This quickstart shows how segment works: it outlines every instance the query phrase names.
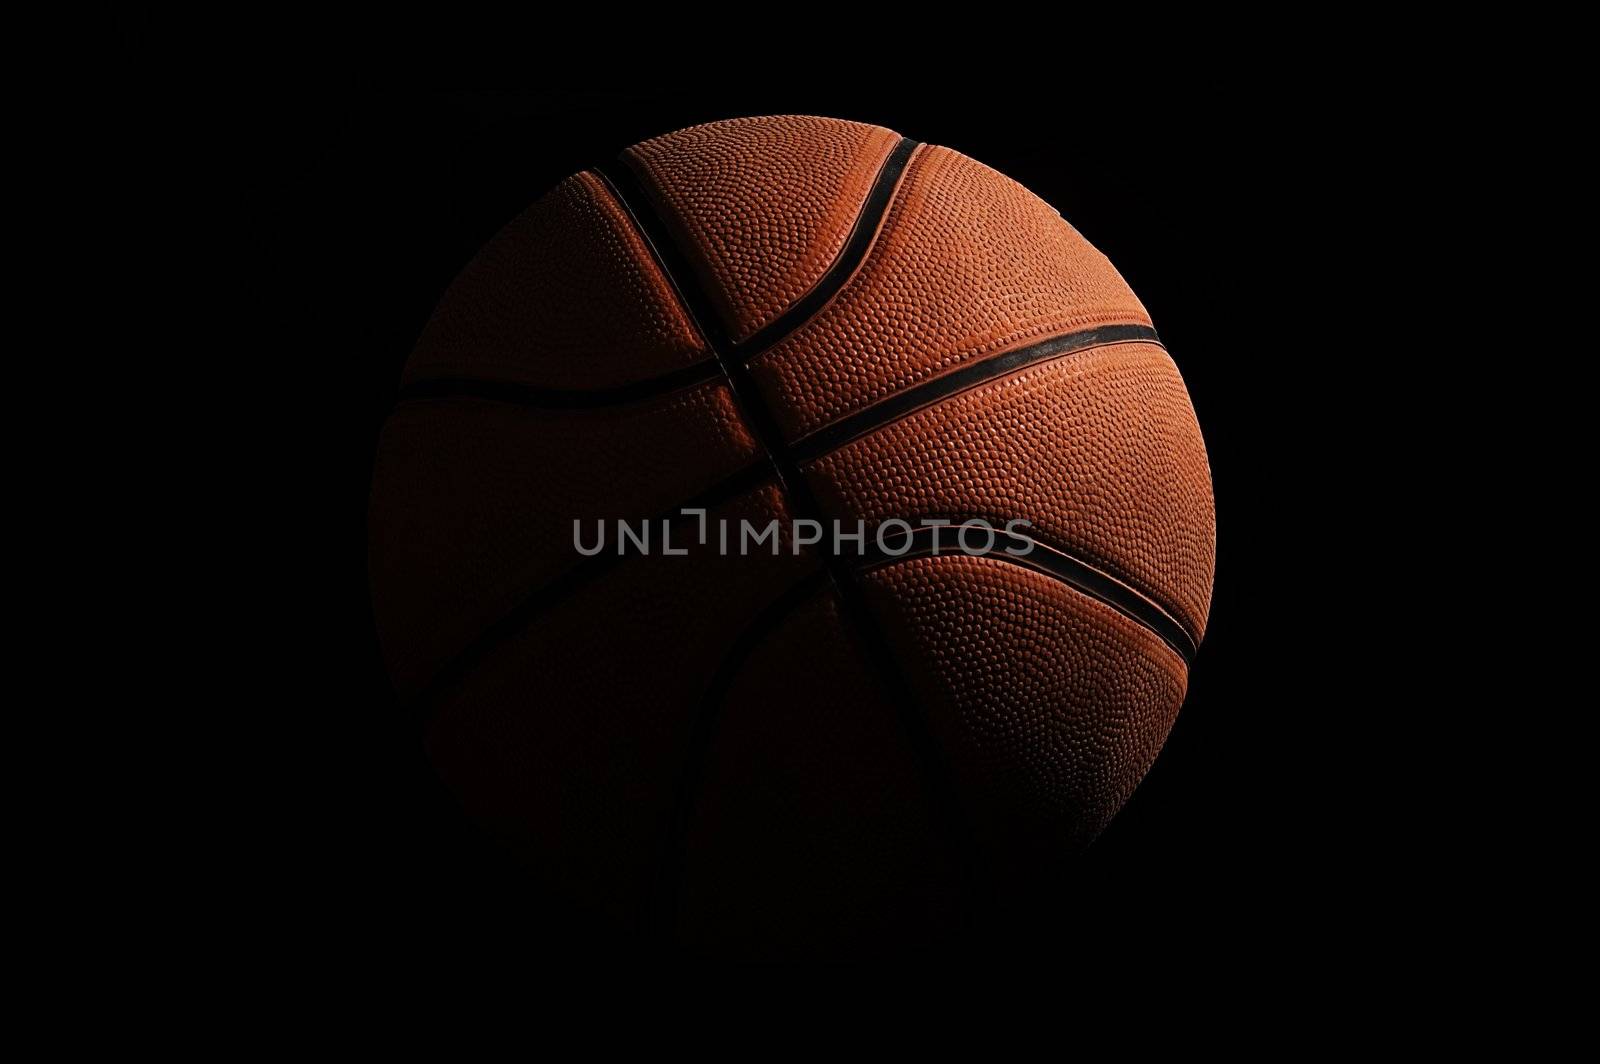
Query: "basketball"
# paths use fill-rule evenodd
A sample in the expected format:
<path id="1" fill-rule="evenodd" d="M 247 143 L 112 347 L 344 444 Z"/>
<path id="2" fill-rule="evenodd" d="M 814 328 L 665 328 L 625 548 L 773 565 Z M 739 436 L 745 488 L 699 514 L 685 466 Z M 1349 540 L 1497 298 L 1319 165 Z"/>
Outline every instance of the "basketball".
<path id="1" fill-rule="evenodd" d="M 371 598 L 389 678 L 421 724 L 432 766 L 472 820 L 554 891 L 618 932 L 733 954 L 808 954 L 908 941 L 960 919 L 964 905 L 1080 854 L 1109 824 L 1155 761 L 1181 706 L 1211 605 L 1216 526 L 1207 451 L 1186 388 L 1146 309 L 1113 265 L 1047 203 L 973 158 L 875 126 L 812 116 L 729 119 L 660 136 L 564 181 L 496 234 L 446 291 L 413 350 L 378 448 L 369 510 Z"/>

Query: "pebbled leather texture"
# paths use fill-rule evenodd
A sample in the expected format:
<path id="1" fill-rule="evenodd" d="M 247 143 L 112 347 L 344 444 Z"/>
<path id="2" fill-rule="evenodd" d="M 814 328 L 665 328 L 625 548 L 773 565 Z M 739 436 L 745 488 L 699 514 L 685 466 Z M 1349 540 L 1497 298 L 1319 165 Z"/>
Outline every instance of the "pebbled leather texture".
<path id="1" fill-rule="evenodd" d="M 656 377 L 711 358 L 709 353 L 633 225 L 594 175 L 583 172 L 566 180 L 494 236 L 454 281 L 428 323 L 404 372 L 403 383 L 441 377 L 464 377 L 556 388 L 582 389 L 614 387 Z"/>
<path id="2" fill-rule="evenodd" d="M 792 440 L 894 393 L 965 363 L 1052 335 L 1107 323 L 1151 324 L 1146 311 L 1111 264 L 1045 203 L 1008 178 L 947 148 L 924 146 L 913 159 L 874 247 L 851 283 L 810 322 L 750 364 Z"/>
<path id="3" fill-rule="evenodd" d="M 380 444 L 369 506 L 371 579 L 380 640 L 398 687 L 410 693 L 522 596 L 582 559 L 573 547 L 572 521 L 584 521 L 586 542 L 593 542 L 594 521 L 646 520 L 701 492 L 755 460 L 759 448 L 742 423 L 726 383 L 711 382 L 653 401 L 597 411 L 546 411 L 475 399 L 426 400 L 401 404 L 387 422 Z"/>
<path id="4" fill-rule="evenodd" d="M 391 675 L 405 695 L 426 694 L 429 751 L 442 776 L 475 816 L 574 901 L 613 923 L 740 955 L 828 953 L 914 940 L 948 921 L 964 884 L 1079 850 L 1101 832 L 1152 764 L 1183 700 L 1188 666 L 1153 630 L 1053 575 L 994 558 L 918 557 L 859 566 L 815 552 L 583 560 L 571 548 L 571 520 L 653 517 L 725 484 L 719 513 L 760 523 L 816 508 L 821 520 L 1027 519 L 1039 540 L 1145 595 L 1198 639 L 1205 630 L 1213 580 L 1215 519 L 1205 445 L 1177 366 L 1160 345 L 1123 328 L 1068 353 L 951 379 L 953 388 L 873 414 L 887 398 L 1040 341 L 1106 325 L 1150 326 L 1150 317 L 1112 265 L 1050 207 L 1004 176 L 945 147 L 917 146 L 875 230 L 812 300 L 784 317 L 838 261 L 898 133 L 856 123 L 795 116 L 718 122 L 645 141 L 624 155 L 650 203 L 626 204 L 592 173 L 574 176 L 505 228 L 451 286 L 420 340 L 404 379 L 484 381 L 478 398 L 416 392 L 393 413 L 381 439 L 370 510 L 373 603 Z M 750 361 L 731 389 L 679 296 L 708 301 Z M 659 217 L 689 275 L 668 278 L 634 221 L 646 209 Z M 859 414 L 814 451 L 795 474 L 794 441 Z M 541 389 L 613 392 L 561 409 Z M 697 363 L 719 375 L 690 384 Z"/>
<path id="5" fill-rule="evenodd" d="M 1004 560 L 950 555 L 906 560 L 867 574 L 875 604 L 925 701 L 961 775 L 967 807 L 976 812 L 985 838 L 1010 851 L 1082 848 L 1109 823 L 1154 761 L 1182 703 L 1187 673 L 1182 659 L 1149 630 L 1063 584 Z"/>
<path id="6" fill-rule="evenodd" d="M 835 260 L 849 236 L 878 171 L 899 138 L 891 131 L 873 126 L 805 116 L 737 119 L 693 127 L 637 144 L 624 155 L 666 215 L 683 235 L 732 339 L 741 340 L 772 321 L 815 286 Z"/>
<path id="7" fill-rule="evenodd" d="M 931 920 L 952 907 L 950 855 L 941 843 L 917 764 L 903 741 L 891 696 L 843 621 L 836 592 L 825 586 L 764 639 L 737 671 L 706 759 L 707 768 L 687 837 L 678 911 L 682 938 L 736 954 L 806 956 L 847 955 L 857 943 L 879 939 L 914 940 Z M 805 897 L 789 921 L 775 921 L 758 899 Z"/>
<path id="8" fill-rule="evenodd" d="M 893 423 L 814 462 L 808 471 L 818 496 L 837 513 L 875 525 L 891 518 L 984 518 L 999 527 L 1019 516 L 1033 523 L 1025 533 L 1067 549 L 1153 598 L 1197 637 L 1202 634 L 1210 600 L 1215 543 L 1213 505 L 1205 447 L 1179 372 L 1162 347 L 1143 343 L 1109 345 L 1048 361 L 955 395 Z"/>
<path id="9" fill-rule="evenodd" d="M 728 642 L 772 599 L 818 566 L 814 555 L 729 557 L 695 546 L 686 557 L 644 556 L 629 559 L 584 589 L 581 599 L 537 617 L 442 696 L 428 731 L 429 751 L 442 777 L 472 815 L 576 900 L 628 928 L 641 918 L 649 897 L 702 694 L 726 654 Z M 787 514 L 781 496 L 769 485 L 734 501 L 712 516 L 763 524 Z"/>

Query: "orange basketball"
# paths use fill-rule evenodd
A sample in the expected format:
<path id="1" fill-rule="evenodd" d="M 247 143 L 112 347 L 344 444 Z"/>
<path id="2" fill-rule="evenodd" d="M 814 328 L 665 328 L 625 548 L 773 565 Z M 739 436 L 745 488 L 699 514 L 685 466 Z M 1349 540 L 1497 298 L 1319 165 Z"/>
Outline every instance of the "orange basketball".
<path id="1" fill-rule="evenodd" d="M 966 893 L 1079 851 L 1108 824 L 1153 762 L 1177 714 L 1209 610 L 1216 534 L 1207 453 L 1183 382 L 1143 306 L 1108 260 L 1027 189 L 959 153 L 860 123 L 792 116 L 722 121 L 661 136 L 565 181 L 498 233 L 450 287 L 418 342 L 380 445 L 371 502 L 371 574 L 376 617 L 392 681 L 425 719 L 430 757 L 463 806 L 549 883 L 617 927 L 733 950 L 804 951 L 908 938 L 951 918 Z"/>

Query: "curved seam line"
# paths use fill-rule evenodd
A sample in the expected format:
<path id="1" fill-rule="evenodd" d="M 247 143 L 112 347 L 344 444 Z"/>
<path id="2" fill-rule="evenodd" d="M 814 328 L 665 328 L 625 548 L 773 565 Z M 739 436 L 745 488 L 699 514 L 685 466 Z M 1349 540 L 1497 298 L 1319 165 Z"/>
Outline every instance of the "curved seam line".
<path id="1" fill-rule="evenodd" d="M 617 164 L 604 164 L 592 170 L 633 223 L 700 334 L 722 360 L 742 364 L 762 354 L 808 324 L 839 295 L 871 255 L 903 185 L 911 159 L 924 144 L 902 137 L 880 166 L 872 188 L 840 252 L 820 281 L 775 319 L 741 343 L 730 338 L 714 302 L 702 285 L 688 286 L 698 277 L 684 244 L 693 245 L 676 234 L 669 219 L 677 216 L 657 202 L 625 151 Z M 655 234 L 640 209 L 647 207 L 661 231 Z M 816 306 L 805 305 L 815 299 Z"/>
<path id="2" fill-rule="evenodd" d="M 1125 580 L 1085 560 L 1072 551 L 1045 540 L 991 527 L 996 544 L 980 552 L 969 552 L 961 547 L 959 535 L 964 523 L 954 522 L 946 525 L 924 526 L 913 530 L 912 537 L 921 531 L 935 540 L 933 547 L 946 546 L 948 552 L 935 554 L 926 546 L 913 546 L 900 555 L 882 552 L 880 556 L 871 556 L 859 566 L 861 572 L 874 571 L 911 558 L 964 556 L 988 558 L 1008 562 L 1052 578 L 1115 610 L 1167 643 L 1188 665 L 1192 665 L 1198 653 L 1199 640 L 1182 621 L 1160 602 Z M 1144 604 L 1148 614 L 1160 619 L 1155 623 L 1125 603 L 1073 580 L 1068 574 L 1044 564 L 1030 561 L 1034 557 L 1033 548 L 1041 549 L 1059 557 L 1067 563 L 1120 590 L 1126 596 Z M 1027 555 L 1013 554 L 999 547 L 998 541 L 1004 537 L 1031 546 Z M 940 537 L 948 537 L 953 544 L 939 544 Z M 1174 632 L 1182 639 L 1173 639 Z"/>
<path id="3" fill-rule="evenodd" d="M 524 595 L 461 650 L 445 662 L 419 690 L 414 702 L 425 707 L 443 686 L 461 674 L 475 660 L 521 625 L 563 596 L 566 590 L 600 574 L 626 555 L 605 555 L 581 560 Z M 623 212 L 690 321 L 714 356 L 706 367 L 704 380 L 696 379 L 682 386 L 686 387 L 723 377 L 738 405 L 748 411 L 752 405 L 742 398 L 740 389 L 721 347 L 731 342 L 721 333 L 714 315 L 697 312 L 696 303 L 669 264 L 668 255 L 678 250 L 673 245 L 659 241 L 605 169 L 595 168 L 589 172 L 599 179 L 601 186 Z M 905 155 L 889 189 L 870 238 L 865 243 L 850 276 L 870 252 L 903 179 L 908 161 L 921 145 L 903 136 L 887 154 L 867 198 L 867 205 L 878 195 L 889 167 L 901 153 Z M 760 482 L 751 476 L 760 466 L 746 466 L 700 494 L 682 502 L 654 520 L 672 520 L 679 510 L 721 495 L 723 491 L 751 477 L 750 488 Z M 785 477 L 783 466 L 755 423 L 746 425 L 764 452 L 770 473 L 793 501 L 797 494 Z M 842 253 L 848 252 L 863 222 L 859 215 Z M 825 281 L 843 267 L 842 256 L 823 277 Z M 501 384 L 483 381 L 472 388 L 501 389 Z M 431 384 L 425 381 L 406 387 L 426 390 Z M 795 322 L 790 331 L 801 328 L 810 318 Z M 530 604 L 549 597 L 550 601 L 530 609 Z M 452 385 L 469 384 L 463 379 L 449 379 Z M 545 396 L 568 394 L 550 390 Z M 425 397 L 415 396 L 403 401 L 414 401 Z M 754 340 L 762 336 L 760 331 L 750 339 Z M 754 416 L 743 420 L 754 422 Z"/>
<path id="4" fill-rule="evenodd" d="M 863 247 L 859 258 L 847 277 L 842 280 L 838 286 L 816 309 L 803 325 L 818 316 L 842 296 L 849 282 L 871 265 L 874 257 L 881 249 L 877 238 L 889 228 L 896 215 L 905 205 L 900 193 L 909 182 L 913 161 L 920 161 L 929 145 L 911 141 L 907 138 L 901 142 L 913 144 L 895 177 L 894 185 L 882 204 L 881 212 L 871 238 Z M 742 355 L 741 361 L 748 364 L 765 357 L 799 328 L 794 329 L 760 348 Z"/>
<path id="5" fill-rule="evenodd" d="M 1154 592 L 1133 579 L 1085 558 L 1076 548 L 1069 547 L 1049 538 L 1012 531 L 1001 527 L 993 529 L 997 537 L 1008 537 L 1022 544 L 1031 544 L 1053 554 L 1061 556 L 1069 562 L 1123 589 L 1145 603 L 1175 628 L 1196 652 L 1202 640 L 1180 615 L 1180 611 L 1166 602 L 1164 596 Z M 959 533 L 963 525 L 989 519 L 970 516 L 947 524 L 915 526 L 911 534 L 925 533 L 943 535 L 948 528 L 959 542 Z M 874 551 L 867 564 L 875 566 L 909 555 L 879 555 Z"/>
<path id="6" fill-rule="evenodd" d="M 678 305 L 707 346 L 720 370 L 726 375 L 726 369 L 719 346 L 728 342 L 721 332 L 712 306 L 700 307 L 685 288 L 668 257 L 675 257 L 676 248 L 670 243 L 670 232 L 654 233 L 618 182 L 620 178 L 632 184 L 648 203 L 648 196 L 631 169 L 606 168 L 603 164 L 591 170 L 631 224 L 676 297 Z"/>
<path id="7" fill-rule="evenodd" d="M 878 241 L 898 200 L 900 190 L 908 179 L 913 161 L 927 145 L 902 137 L 887 153 L 879 165 L 878 172 L 837 257 L 817 283 L 765 326 L 757 330 L 744 340 L 734 342 L 736 360 L 746 363 L 776 346 L 807 325 L 831 306 L 865 267 L 878 246 Z M 786 318 L 798 313 L 807 302 L 815 298 L 817 304 L 788 328 L 779 329 Z M 767 333 L 776 333 L 770 340 L 765 338 Z M 826 293 L 817 299 L 818 292 Z M 860 248 L 854 248 L 859 239 Z"/>
<path id="8" fill-rule="evenodd" d="M 1110 346 L 1133 343 L 1148 344 L 1166 350 L 1153 328 L 1137 324 L 1116 324 L 1061 334 L 1018 347 L 1008 348 L 954 368 L 903 391 L 893 393 L 860 410 L 843 416 L 800 437 L 791 445 L 797 453 L 797 461 L 811 462 L 889 425 L 928 409 L 944 400 L 1033 367 Z M 1127 330 L 1126 334 L 1104 335 L 1119 330 Z M 1083 344 L 1071 344 L 1081 337 Z"/>
<path id="9" fill-rule="evenodd" d="M 742 339 L 727 337 L 729 344 L 734 347 L 752 345 L 762 333 L 773 327 L 824 285 L 847 257 L 882 181 L 886 169 L 896 153 L 907 139 L 895 134 L 875 162 L 873 180 L 860 202 L 850 229 L 840 243 L 838 252 L 814 283 L 772 315 L 771 319 Z M 621 153 L 619 158 L 636 176 L 640 186 L 657 210 L 662 211 L 665 197 L 653 172 L 649 170 L 649 161 L 638 154 L 636 145 Z M 889 212 L 885 207 L 874 229 L 874 236 Z M 670 210 L 671 204 L 665 204 L 668 213 L 677 214 Z M 824 302 L 823 307 L 832 301 L 831 297 Z M 861 257 L 863 263 L 866 257 L 865 252 Z"/>
<path id="10" fill-rule="evenodd" d="M 727 360 L 741 364 L 761 354 L 804 327 L 834 301 L 869 258 L 895 202 L 913 158 L 924 145 L 903 136 L 880 159 L 874 179 L 837 254 L 817 282 L 766 324 L 741 341 L 732 338 L 708 286 L 696 284 L 704 305 L 698 308 L 659 245 L 668 242 L 681 260 L 689 281 L 697 281 L 698 273 L 688 254 L 698 250 L 696 242 L 681 230 L 682 220 L 658 191 L 652 191 L 655 182 L 644 161 L 628 150 L 622 153 L 612 171 L 600 166 L 592 169 L 637 227 L 647 246 L 655 253 L 658 267 L 667 276 L 690 318 L 700 324 L 701 335 L 715 348 L 723 348 Z M 647 230 L 617 178 L 625 175 L 626 182 L 662 224 L 664 241 L 657 241 Z M 706 330 L 714 326 L 715 337 Z"/>
<path id="11" fill-rule="evenodd" d="M 584 584 L 605 574 L 618 564 L 637 555 L 636 551 L 619 550 L 583 557 L 538 585 L 515 597 L 513 602 L 464 646 L 446 659 L 418 689 L 410 701 L 421 710 L 427 708 L 446 687 L 462 676 L 491 650 L 529 623 L 539 614 Z M 719 507 L 757 488 L 770 479 L 771 472 L 760 460 L 747 464 L 684 501 L 645 520 L 650 525 L 666 522 L 676 525 L 686 518 L 682 510 Z"/>
<path id="12" fill-rule="evenodd" d="M 634 206 L 618 183 L 602 168 L 595 171 L 636 225 L 683 303 L 685 309 L 713 350 L 751 433 L 767 453 L 784 496 L 792 509 L 820 516 L 822 512 L 789 447 L 773 412 L 764 403 L 747 362 L 732 359 L 732 348 L 703 290 L 687 288 L 673 264 L 680 262 L 689 281 L 696 275 L 634 174 L 624 164 L 616 175 L 638 191 L 644 201 Z M 972 841 L 966 837 L 951 771 L 926 721 L 915 711 L 920 708 L 884 634 L 872 615 L 859 582 L 840 557 L 829 550 L 818 550 L 829 578 L 840 597 L 842 613 L 849 615 L 859 637 L 865 642 L 864 652 L 888 683 L 907 739 L 926 779 L 935 818 L 941 820 L 961 858 L 955 862 L 965 875 L 973 874 Z M 660 242 L 650 231 L 660 226 Z M 648 221 L 642 211 L 652 211 Z M 696 304 L 705 304 L 703 314 Z"/>
<path id="13" fill-rule="evenodd" d="M 691 722 L 686 754 L 675 792 L 652 887 L 653 920 L 663 934 L 669 934 L 678 910 L 688 839 L 718 729 L 725 715 L 727 699 L 744 666 L 783 623 L 818 594 L 827 581 L 827 569 L 820 566 L 769 600 L 730 642 L 700 699 L 700 707 Z"/>

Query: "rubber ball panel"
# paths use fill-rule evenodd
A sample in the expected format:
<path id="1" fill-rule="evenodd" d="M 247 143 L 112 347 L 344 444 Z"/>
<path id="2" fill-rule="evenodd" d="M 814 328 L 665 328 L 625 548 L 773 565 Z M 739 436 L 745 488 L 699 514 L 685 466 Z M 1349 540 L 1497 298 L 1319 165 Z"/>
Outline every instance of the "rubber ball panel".
<path id="1" fill-rule="evenodd" d="M 873 604 L 932 714 L 985 842 L 1003 853 L 1072 851 L 1088 844 L 1108 824 L 1153 763 L 1183 701 L 1188 674 L 1181 658 L 1148 629 L 1047 575 L 996 558 L 946 555 L 908 559 L 879 568 L 865 577 Z"/>
<path id="2" fill-rule="evenodd" d="M 869 528 L 889 519 L 986 519 L 999 528 L 1015 518 L 1032 522 L 1022 533 L 1067 550 L 1136 588 L 1171 613 L 1196 639 L 1203 633 L 1211 595 L 1215 545 L 1215 521 L 1207 455 L 1183 381 L 1168 354 L 1155 344 L 1113 344 L 1050 360 L 955 395 L 883 427 L 814 462 L 807 472 L 820 500 L 845 520 L 866 519 Z"/>
<path id="3" fill-rule="evenodd" d="M 453 282 L 422 334 L 379 442 L 369 511 L 372 602 L 389 671 L 440 775 L 472 820 L 533 867 L 542 890 L 600 926 L 726 956 L 796 956 L 931 947 L 1029 875 L 1086 845 L 1106 826 L 1153 763 L 1183 700 L 1192 652 L 1208 621 L 1216 531 L 1206 450 L 1182 380 L 1135 296 L 1108 260 L 1037 196 L 962 154 L 860 123 L 790 116 L 716 122 L 649 140 L 564 182 L 502 230 Z M 793 552 L 793 518 L 826 526 L 982 518 L 1034 537 L 1039 558 L 968 557 L 924 529 L 911 557 L 861 556 L 834 540 Z M 702 501 L 746 546 L 695 543 L 696 518 L 678 519 L 666 554 L 660 521 Z M 619 553 L 616 523 L 650 520 L 654 548 Z M 575 522 L 586 544 L 608 529 L 599 557 L 574 544 Z M 779 523 L 778 552 L 748 537 Z"/>
<path id="4" fill-rule="evenodd" d="M 815 558 L 786 549 L 779 555 L 727 556 L 696 546 L 686 557 L 654 555 L 629 558 L 501 644 L 442 699 L 428 736 L 429 754 L 442 777 L 478 822 L 578 905 L 627 928 L 646 919 L 697 709 L 736 637 L 769 602 L 818 567 Z M 762 524 L 789 516 L 776 490 L 768 486 L 713 513 L 711 517 Z"/>
<path id="5" fill-rule="evenodd" d="M 739 418 L 726 384 L 709 383 L 650 402 L 590 411 L 542 411 L 507 403 L 470 399 L 431 400 L 403 403 L 389 419 L 381 439 L 369 508 L 370 566 L 376 621 L 396 686 L 410 692 L 521 597 L 581 559 L 574 547 L 574 521 L 581 521 L 585 544 L 594 542 L 596 521 L 649 519 L 707 489 L 754 460 L 758 450 Z"/>
<path id="6" fill-rule="evenodd" d="M 1047 204 L 1010 179 L 950 149 L 925 145 L 916 153 L 874 245 L 856 275 L 814 319 L 750 363 L 755 376 L 791 440 L 962 364 L 1054 335 L 1108 323 L 1150 324 L 1147 313 L 1112 265 Z"/>
<path id="7" fill-rule="evenodd" d="M 882 164 L 900 138 L 892 130 L 809 115 L 736 119 L 688 128 L 633 146 L 625 156 L 692 250 L 705 287 L 732 338 L 738 341 L 758 331 L 813 288 L 833 263 L 850 234 Z"/>
<path id="8" fill-rule="evenodd" d="M 466 377 L 561 389 L 594 389 L 627 385 L 678 370 L 711 357 L 643 241 L 611 194 L 591 173 L 569 178 L 500 231 L 473 259 L 449 289 L 423 333 L 405 371 L 404 382 L 443 377 Z"/>
<path id="9" fill-rule="evenodd" d="M 841 618 L 836 593 L 829 586 L 766 635 L 740 667 L 721 704 L 709 707 L 717 723 L 687 838 L 677 917 L 678 936 L 719 954 L 755 956 L 842 955 L 907 946 L 945 922 L 954 905 L 956 879 L 946 841 L 934 821 L 923 772 L 912 755 L 899 715 L 879 672 L 865 659 Z"/>

